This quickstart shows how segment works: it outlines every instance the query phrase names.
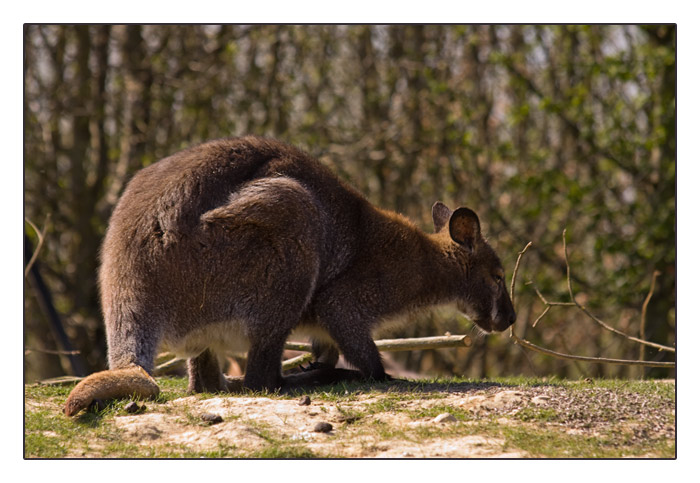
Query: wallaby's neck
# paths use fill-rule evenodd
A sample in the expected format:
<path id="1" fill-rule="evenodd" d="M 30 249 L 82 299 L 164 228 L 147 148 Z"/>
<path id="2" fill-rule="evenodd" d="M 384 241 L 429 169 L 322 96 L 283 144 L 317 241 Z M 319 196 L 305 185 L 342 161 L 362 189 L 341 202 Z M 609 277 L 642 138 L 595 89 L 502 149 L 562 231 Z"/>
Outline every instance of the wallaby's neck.
<path id="1" fill-rule="evenodd" d="M 459 269 L 450 243 L 445 234 L 429 234 L 421 230 L 405 217 L 383 210 L 378 210 L 373 229 L 374 236 L 369 239 L 373 246 L 369 247 L 377 259 L 377 268 L 385 271 L 385 286 L 381 288 L 387 292 L 387 298 L 393 297 L 396 303 L 387 302 L 387 307 L 396 310 L 408 308 L 420 308 L 449 303 L 455 299 L 458 289 L 455 285 L 455 280 L 459 280 Z"/>

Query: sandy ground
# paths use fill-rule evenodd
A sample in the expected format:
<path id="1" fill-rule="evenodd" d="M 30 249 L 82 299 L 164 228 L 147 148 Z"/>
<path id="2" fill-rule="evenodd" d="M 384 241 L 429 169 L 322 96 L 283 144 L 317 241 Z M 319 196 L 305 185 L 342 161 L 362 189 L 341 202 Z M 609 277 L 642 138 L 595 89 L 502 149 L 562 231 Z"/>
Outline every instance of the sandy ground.
<path id="1" fill-rule="evenodd" d="M 515 451 L 503 451 L 503 441 L 480 436 L 440 437 L 420 442 L 398 439 L 387 441 L 385 436 L 355 429 L 347 420 L 347 414 L 360 414 L 370 405 L 380 402 L 386 396 L 358 397 L 356 401 L 342 402 L 340 411 L 334 402 L 312 401 L 308 406 L 300 406 L 298 400 L 279 400 L 262 397 L 219 397 L 203 400 L 191 395 L 166 404 L 163 412 L 120 416 L 115 420 L 117 426 L 124 430 L 126 440 L 146 445 L 161 444 L 183 444 L 195 450 L 214 449 L 221 443 L 253 450 L 264 448 L 268 443 L 265 433 L 275 434 L 275 438 L 306 442 L 305 446 L 316 454 L 340 457 L 371 457 L 388 458 L 407 457 L 432 458 L 507 457 L 511 458 L 526 457 L 526 453 Z M 502 408 L 522 401 L 524 394 L 516 391 L 503 391 L 488 396 L 478 395 L 465 398 L 462 394 L 451 395 L 440 399 L 420 399 L 398 402 L 402 409 L 424 409 L 436 404 L 479 410 Z M 387 411 L 374 414 L 370 418 L 389 428 L 415 428 L 421 425 L 439 427 L 448 430 L 450 425 L 462 424 L 447 416 L 414 420 L 403 412 Z M 206 413 L 222 416 L 223 422 L 211 425 L 182 424 L 181 408 L 195 418 Z M 328 422 L 334 428 L 328 433 L 314 431 L 316 424 Z"/>
<path id="2" fill-rule="evenodd" d="M 179 398 L 137 415 L 123 415 L 115 418 L 116 426 L 122 429 L 126 440 L 141 445 L 182 445 L 195 450 L 214 450 L 223 444 L 250 451 L 262 450 L 273 442 L 298 442 L 319 457 L 383 458 L 524 458 L 537 455 L 510 448 L 503 440 L 464 429 L 488 417 L 499 425 L 524 424 L 521 411 L 547 409 L 557 416 L 547 424 L 569 434 L 596 435 L 605 430 L 626 431 L 628 440 L 653 437 L 672 441 L 675 437 L 674 406 L 643 395 L 615 392 L 600 388 L 572 391 L 557 386 L 523 387 L 500 387 L 496 385 L 479 388 L 459 387 L 432 398 L 430 392 L 393 397 L 389 394 L 358 394 L 340 402 L 318 399 L 301 406 L 297 400 L 256 397 L 216 397 L 205 400 L 195 396 Z M 203 414 L 219 415 L 223 421 L 214 424 L 202 423 Z M 333 428 L 328 432 L 314 431 L 319 423 L 329 423 Z M 458 420 L 449 413 L 474 416 Z M 424 412 L 430 416 L 416 417 Z"/>

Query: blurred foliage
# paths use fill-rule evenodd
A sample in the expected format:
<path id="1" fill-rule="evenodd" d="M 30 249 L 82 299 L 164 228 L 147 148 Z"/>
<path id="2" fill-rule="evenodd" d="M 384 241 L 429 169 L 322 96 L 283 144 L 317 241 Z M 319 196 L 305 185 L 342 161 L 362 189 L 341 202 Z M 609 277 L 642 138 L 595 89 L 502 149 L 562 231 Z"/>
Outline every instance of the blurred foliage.
<path id="1" fill-rule="evenodd" d="M 39 224 L 50 213 L 51 221 L 39 262 L 70 336 L 93 370 L 104 367 L 105 345 L 95 279 L 99 245 L 111 211 L 127 180 L 136 170 L 186 146 L 212 138 L 251 133 L 279 138 L 307 149 L 382 207 L 399 210 L 430 230 L 430 205 L 439 199 L 454 207 L 466 204 L 478 212 L 488 237 L 510 271 L 518 251 L 531 239 L 535 245 L 524 257 L 516 290 L 518 335 L 556 350 L 594 356 L 638 358 L 638 346 L 603 331 L 576 310 L 554 310 L 533 329 L 530 325 L 543 308 L 529 280 L 552 301 L 567 299 L 560 233 L 567 228 L 574 287 L 579 300 L 609 323 L 633 336 L 639 333 L 641 307 L 655 269 L 661 272 L 647 315 L 647 338 L 663 344 L 675 344 L 676 253 L 675 208 L 676 144 L 676 33 L 675 26 L 477 26 L 435 25 L 385 26 L 207 26 L 70 26 L 25 26 L 25 216 Z M 640 370 L 614 366 L 577 365 L 522 351 L 504 336 L 477 337 L 473 349 L 416 352 L 395 356 L 411 370 L 482 377 L 510 374 L 578 376 L 638 376 Z M 25 345 L 41 350 L 57 349 L 30 288 L 25 289 Z M 407 336 L 469 331 L 470 325 L 450 311 L 435 311 L 400 333 Z M 66 362 L 54 355 L 31 351 L 24 361 L 28 380 L 62 373 Z M 647 359 L 673 360 L 672 355 L 648 351 Z M 657 370 L 651 375 L 671 377 L 673 372 Z"/>

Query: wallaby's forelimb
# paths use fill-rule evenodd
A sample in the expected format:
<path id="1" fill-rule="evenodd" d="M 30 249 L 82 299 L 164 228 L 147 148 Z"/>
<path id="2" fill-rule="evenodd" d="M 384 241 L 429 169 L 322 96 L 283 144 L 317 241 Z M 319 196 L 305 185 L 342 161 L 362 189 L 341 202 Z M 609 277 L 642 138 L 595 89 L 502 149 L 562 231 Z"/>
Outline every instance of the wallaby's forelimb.
<path id="1" fill-rule="evenodd" d="M 134 365 L 126 368 L 98 372 L 87 377 L 78 384 L 70 394 L 65 404 L 64 413 L 68 416 L 73 416 L 81 410 L 87 408 L 95 399 L 111 399 L 129 396 L 151 398 L 159 395 L 159 389 L 155 381 L 142 367 Z"/>

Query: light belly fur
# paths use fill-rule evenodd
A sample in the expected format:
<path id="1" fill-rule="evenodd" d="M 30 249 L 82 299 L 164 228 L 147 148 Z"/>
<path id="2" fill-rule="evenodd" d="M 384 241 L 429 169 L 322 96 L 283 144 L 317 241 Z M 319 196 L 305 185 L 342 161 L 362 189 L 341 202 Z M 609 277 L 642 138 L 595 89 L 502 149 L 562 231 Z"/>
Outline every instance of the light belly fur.
<path id="1" fill-rule="evenodd" d="M 221 356 L 229 354 L 243 353 L 247 352 L 250 346 L 248 337 L 245 332 L 244 323 L 234 320 L 210 324 L 205 327 L 191 331 L 186 336 L 176 339 L 165 337 L 161 345 L 162 350 L 170 352 L 183 359 L 192 358 L 197 356 L 207 349 Z M 317 326 L 304 324 L 300 326 L 293 331 L 288 340 L 303 341 L 313 337 L 319 340 L 332 340 L 324 329 Z"/>

